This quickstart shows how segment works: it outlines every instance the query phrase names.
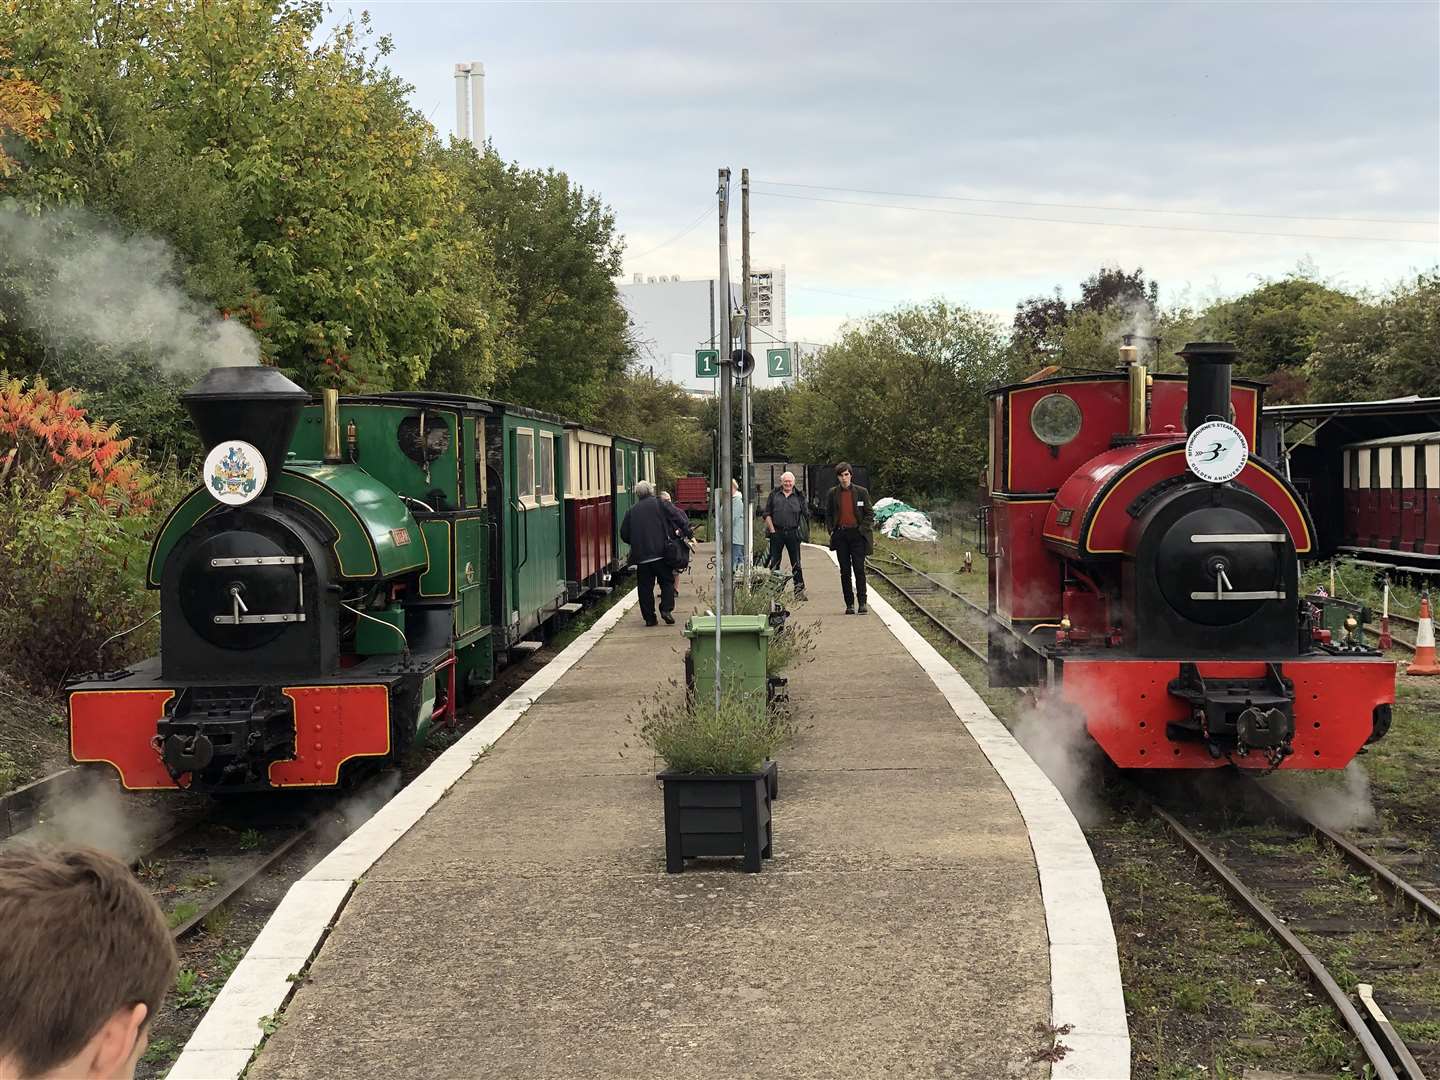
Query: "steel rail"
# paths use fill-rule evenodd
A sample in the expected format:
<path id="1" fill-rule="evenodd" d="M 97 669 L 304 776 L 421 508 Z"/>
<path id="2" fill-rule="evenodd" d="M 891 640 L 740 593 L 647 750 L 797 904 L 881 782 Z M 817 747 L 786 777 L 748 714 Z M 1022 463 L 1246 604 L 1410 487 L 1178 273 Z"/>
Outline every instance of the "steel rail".
<path id="1" fill-rule="evenodd" d="M 1314 983 L 1325 992 L 1360 1045 L 1378 1080 L 1402 1080 L 1363 1016 L 1323 963 L 1295 934 L 1264 901 L 1242 883 L 1224 861 L 1166 811 L 1147 798 L 1148 808 L 1159 817 L 1179 840 L 1206 863 L 1214 874 L 1264 923 L 1269 931 L 1289 948 L 1304 965 Z"/>
<path id="2" fill-rule="evenodd" d="M 1434 922 L 1440 923 L 1440 903 L 1427 896 L 1384 864 L 1337 832 L 1319 823 L 1284 797 L 1262 787 L 1251 777 L 1251 789 L 1270 801 L 1313 832 L 1340 850 L 1355 867 L 1377 878 L 1396 896 L 1408 901 Z"/>
<path id="3" fill-rule="evenodd" d="M 326 821 L 322 815 L 315 814 L 273 849 L 215 891 L 192 916 L 172 929 L 172 937 L 177 941 L 190 932 L 210 914 L 222 906 L 301 843 L 315 835 Z M 399 776 L 398 770 L 385 768 L 346 794 L 348 799 L 361 799 L 382 790 Z M 160 844 L 151 848 L 152 854 L 192 828 L 181 828 Z M 400 791 L 398 787 L 386 796 L 386 801 Z M 203 820 L 192 827 L 204 824 Z"/>
<path id="4" fill-rule="evenodd" d="M 319 819 L 299 829 L 260 860 L 210 895 L 191 917 L 172 929 L 172 938 L 178 941 L 191 931 L 213 912 L 222 906 L 238 892 L 277 862 L 302 841 L 312 835 L 319 824 Z"/>
<path id="5" fill-rule="evenodd" d="M 989 660 L 988 655 L 964 639 L 942 619 L 926 607 L 912 594 L 896 582 L 895 579 L 877 566 L 871 565 L 870 569 L 885 581 L 932 622 L 939 629 L 983 664 L 988 664 Z"/>
<path id="6" fill-rule="evenodd" d="M 892 551 L 885 549 L 889 559 L 898 563 L 914 574 L 926 580 L 980 614 L 988 615 L 987 610 L 972 600 L 937 579 L 928 573 L 919 569 Z"/>

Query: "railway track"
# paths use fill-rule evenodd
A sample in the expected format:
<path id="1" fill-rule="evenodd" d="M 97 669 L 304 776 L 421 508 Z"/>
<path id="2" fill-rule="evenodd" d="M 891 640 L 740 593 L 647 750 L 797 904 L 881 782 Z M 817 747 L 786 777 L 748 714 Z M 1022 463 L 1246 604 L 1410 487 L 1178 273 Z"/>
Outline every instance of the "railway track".
<path id="1" fill-rule="evenodd" d="M 1204 812 L 1166 810 L 1158 799 L 1145 794 L 1143 801 L 1294 957 L 1352 1032 L 1377 1080 L 1422 1080 L 1440 1075 L 1440 1012 L 1415 982 L 1422 971 L 1440 971 L 1440 882 L 1416 884 L 1373 856 L 1357 842 L 1316 822 L 1254 781 L 1236 775 L 1232 782 L 1243 786 L 1246 803 L 1255 808 L 1263 824 L 1195 824 Z M 868 560 L 866 565 L 942 632 L 983 663 L 987 655 L 963 636 L 964 632 L 984 633 L 984 609 L 946 584 L 894 554 Z M 1397 637 L 1396 642 L 1413 650 L 1413 643 Z"/>
<path id="2" fill-rule="evenodd" d="M 890 585 L 939 630 L 981 663 L 989 663 L 985 644 L 985 608 L 892 552 L 884 558 L 871 557 L 866 560 L 867 571 L 875 574 Z M 957 623 L 983 643 L 979 646 L 967 639 L 956 627 Z"/>
<path id="3" fill-rule="evenodd" d="M 1243 825 L 1207 819 L 1205 810 L 1165 808 L 1161 798 L 1145 793 L 1141 800 L 1294 957 L 1313 983 L 1329 999 L 1360 1046 L 1374 1075 L 1382 1080 L 1419 1080 L 1440 1075 L 1440 1044 L 1431 1034 L 1440 1027 L 1440 1010 L 1430 1003 L 1418 977 L 1440 963 L 1440 883 L 1413 884 L 1348 838 L 1309 818 L 1292 804 L 1264 789 L 1258 781 L 1232 776 L 1253 814 L 1247 814 Z"/>

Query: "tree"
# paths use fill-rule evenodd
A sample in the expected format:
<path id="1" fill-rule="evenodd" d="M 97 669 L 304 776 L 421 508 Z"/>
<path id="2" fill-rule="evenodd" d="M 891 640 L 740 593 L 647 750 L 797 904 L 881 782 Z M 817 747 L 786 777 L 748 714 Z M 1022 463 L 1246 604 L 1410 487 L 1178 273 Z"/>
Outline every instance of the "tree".
<path id="1" fill-rule="evenodd" d="M 1310 399 L 1317 401 L 1372 400 L 1411 394 L 1440 395 L 1440 273 L 1420 274 L 1413 282 L 1400 285 L 1376 303 L 1346 306 L 1344 316 L 1318 333 L 1315 346 L 1303 368 L 1310 381 Z"/>
<path id="2" fill-rule="evenodd" d="M 1158 303 L 1158 285 L 1154 280 L 1146 281 L 1142 267 L 1137 267 L 1135 271 L 1127 273 L 1117 267 L 1102 267 L 1080 284 L 1081 297 L 1071 310 L 1082 309 L 1102 313 L 1113 307 L 1127 307 L 1141 304 L 1153 313 Z"/>
<path id="3" fill-rule="evenodd" d="M 937 299 L 923 305 L 904 307 L 845 329 L 839 341 L 817 353 L 788 400 L 786 411 L 790 453 L 802 461 L 848 460 L 868 466 L 876 495 L 953 496 L 969 491 L 983 462 L 987 437 L 986 390 L 1012 376 L 1014 369 L 998 324 L 991 317 Z"/>
<path id="4" fill-rule="evenodd" d="M 264 356 L 308 383 L 356 388 L 420 386 L 438 356 L 482 381 L 499 376 L 504 309 L 484 237 L 460 216 L 455 178 L 438 161 L 433 129 L 406 102 L 407 86 L 381 65 L 390 45 L 384 38 L 372 44 L 364 16 L 312 44 L 326 7 L 312 0 L 273 0 L 220 4 L 190 0 L 164 5 L 97 0 L 89 4 L 0 6 L 0 40 L 13 42 L 15 68 L 63 104 L 48 122 L 53 136 L 32 151 L 22 172 L 0 183 L 0 191 L 34 210 L 81 203 L 120 228 L 162 235 L 178 250 L 192 294 L 250 324 L 261 337 Z"/>
<path id="5" fill-rule="evenodd" d="M 1033 297 L 1018 303 L 1012 326 L 1011 346 L 1018 364 L 1032 368 L 1051 363 L 1064 368 L 1092 368 L 1110 366 L 1116 348 L 1127 333 L 1142 338 L 1153 338 L 1158 302 L 1158 283 L 1145 279 L 1143 267 L 1127 273 L 1118 267 L 1102 267 L 1080 283 L 1080 300 L 1068 305 L 1058 286 L 1053 296 Z"/>
<path id="6" fill-rule="evenodd" d="M 491 149 L 479 154 L 468 143 L 452 146 L 445 156 L 448 170 L 456 177 L 466 222 L 489 238 L 494 254 L 494 266 L 505 293 L 516 353 L 513 363 L 500 372 L 496 386 L 497 395 L 563 414 L 597 421 L 606 383 L 622 374 L 633 353 L 629 337 L 629 321 L 613 280 L 620 272 L 623 243 L 616 232 L 614 214 L 600 199 L 571 182 L 564 172 L 524 168 L 504 161 Z"/>

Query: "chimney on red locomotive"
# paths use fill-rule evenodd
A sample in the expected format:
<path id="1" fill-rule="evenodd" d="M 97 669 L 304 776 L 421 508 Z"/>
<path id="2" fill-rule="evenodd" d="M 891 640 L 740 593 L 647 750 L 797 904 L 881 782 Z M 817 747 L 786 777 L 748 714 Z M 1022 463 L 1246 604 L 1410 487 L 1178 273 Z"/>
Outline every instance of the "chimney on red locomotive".
<path id="1" fill-rule="evenodd" d="M 1190 342 L 1176 354 L 1186 360 L 1188 372 L 1185 420 L 1186 430 L 1191 431 L 1209 419 L 1232 421 L 1231 388 L 1231 373 L 1237 350 L 1232 342 Z"/>
<path id="2" fill-rule="evenodd" d="M 270 478 L 279 475 L 304 406 L 309 400 L 309 394 L 274 368 L 265 366 L 215 367 L 181 397 L 207 452 L 226 440 L 243 440 L 256 448 L 263 458 Z"/>

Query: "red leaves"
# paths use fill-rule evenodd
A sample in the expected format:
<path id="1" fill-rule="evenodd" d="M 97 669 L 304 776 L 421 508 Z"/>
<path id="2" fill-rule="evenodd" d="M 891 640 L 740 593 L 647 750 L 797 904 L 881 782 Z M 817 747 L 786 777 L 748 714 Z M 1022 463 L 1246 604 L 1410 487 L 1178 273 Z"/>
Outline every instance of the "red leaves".
<path id="1" fill-rule="evenodd" d="M 0 384 L 0 457 L 6 464 L 0 483 L 24 476 L 44 488 L 62 487 L 68 498 L 87 496 L 106 506 L 148 509 L 153 501 L 148 491 L 150 484 L 136 461 L 120 460 L 132 444 L 132 439 L 120 437 L 117 425 L 92 421 L 76 402 L 73 389 L 51 390 L 41 377 L 28 386 L 17 378 Z"/>

